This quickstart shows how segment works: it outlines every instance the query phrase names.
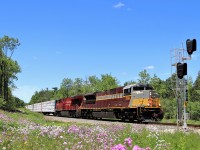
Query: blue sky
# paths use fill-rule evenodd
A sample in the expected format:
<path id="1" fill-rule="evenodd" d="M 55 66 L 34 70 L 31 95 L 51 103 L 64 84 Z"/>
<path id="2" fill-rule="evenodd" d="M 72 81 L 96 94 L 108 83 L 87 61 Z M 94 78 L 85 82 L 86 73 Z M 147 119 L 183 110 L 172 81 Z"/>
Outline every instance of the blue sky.
<path id="1" fill-rule="evenodd" d="M 17 60 L 22 69 L 22 73 L 18 74 L 18 79 L 15 83 L 18 88 L 14 92 L 14 94 L 28 103 L 33 93 L 38 90 L 55 87 L 59 87 L 63 78 L 85 78 L 91 75 L 95 75 L 100 76 L 101 74 L 110 73 L 118 79 L 122 85 L 125 81 L 133 80 L 137 81 L 139 72 L 145 69 L 152 75 L 155 74 L 162 79 L 168 78 L 171 73 L 171 61 L 170 50 L 176 48 L 182 48 L 182 42 L 185 49 L 185 40 L 196 38 L 197 42 L 197 50 L 192 56 L 192 60 L 188 62 L 188 75 L 195 80 L 200 69 L 200 53 L 198 49 L 198 41 L 200 41 L 200 21 L 199 17 L 200 13 L 200 1 L 196 0 L 178 0 L 174 1 L 164 0 L 67 0 L 29 0 L 7 1 L 0 0 L 1 6 L 0 12 L 1 16 L 0 27 L 0 37 L 7 35 L 11 37 L 18 38 L 22 45 L 13 54 L 13 59 Z"/>

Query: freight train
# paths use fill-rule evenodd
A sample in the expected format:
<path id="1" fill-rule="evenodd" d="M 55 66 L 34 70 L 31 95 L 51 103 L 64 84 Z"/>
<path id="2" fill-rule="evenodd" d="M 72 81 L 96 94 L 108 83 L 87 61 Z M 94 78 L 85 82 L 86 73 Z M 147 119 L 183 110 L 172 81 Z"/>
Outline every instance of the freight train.
<path id="1" fill-rule="evenodd" d="M 88 93 L 84 95 L 79 95 L 65 98 L 57 100 L 53 100 L 34 104 L 25 106 L 30 110 L 35 112 L 39 112 L 45 114 L 51 114 L 59 116 L 73 117 L 88 118 L 98 119 L 107 118 L 113 118 L 120 119 L 123 121 L 127 120 L 132 121 L 137 121 L 141 122 L 146 121 L 157 121 L 163 119 L 163 113 L 160 102 L 159 96 L 152 87 L 148 84 L 133 84 L 131 85 L 119 87 L 104 91 L 100 92 Z"/>

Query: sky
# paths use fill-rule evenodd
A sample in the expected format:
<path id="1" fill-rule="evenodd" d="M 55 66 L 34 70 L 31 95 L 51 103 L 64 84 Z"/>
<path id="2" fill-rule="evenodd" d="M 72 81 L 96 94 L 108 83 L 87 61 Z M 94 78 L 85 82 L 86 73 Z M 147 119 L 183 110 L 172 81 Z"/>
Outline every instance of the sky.
<path id="1" fill-rule="evenodd" d="M 190 76 L 195 80 L 200 69 L 200 53 L 198 47 L 198 42 L 200 42 L 200 0 L 28 0 L 19 0 L 15 1 L 9 0 L 4 1 L 0 0 L 0 15 L 0 37 L 7 35 L 10 37 L 18 38 L 21 44 L 15 51 L 12 58 L 18 62 L 21 68 L 22 72 L 17 74 L 18 80 L 14 82 L 17 87 L 13 92 L 13 94 L 28 103 L 35 91 L 48 88 L 59 87 L 64 78 L 81 78 L 85 79 L 89 76 L 94 75 L 100 77 L 101 74 L 110 74 L 118 79 L 122 86 L 124 82 L 132 80 L 137 81 L 139 72 L 145 69 L 152 76 L 155 74 L 160 78 L 164 80 L 170 77 L 176 67 L 172 67 L 173 59 L 173 51 L 177 48 L 182 48 L 186 49 L 186 39 L 197 39 L 197 50 L 192 55 L 192 59 L 188 62 L 188 76 Z"/>

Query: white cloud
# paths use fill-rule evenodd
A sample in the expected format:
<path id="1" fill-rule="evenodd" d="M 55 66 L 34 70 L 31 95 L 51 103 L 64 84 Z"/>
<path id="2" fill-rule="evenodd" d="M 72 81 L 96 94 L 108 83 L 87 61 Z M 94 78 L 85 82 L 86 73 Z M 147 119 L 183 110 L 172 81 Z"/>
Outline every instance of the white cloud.
<path id="1" fill-rule="evenodd" d="M 152 66 L 148 66 L 144 68 L 148 70 L 149 69 L 154 69 L 155 67 L 151 65 Z"/>
<path id="2" fill-rule="evenodd" d="M 34 91 L 38 91 L 40 89 L 38 88 L 25 85 L 23 86 L 18 86 L 18 88 L 13 91 L 13 95 L 23 100 L 23 101 L 28 103 L 31 99 L 32 95 L 36 92 Z"/>
<path id="3" fill-rule="evenodd" d="M 117 8 L 121 8 L 125 6 L 126 5 L 120 2 L 119 2 L 112 7 Z"/>

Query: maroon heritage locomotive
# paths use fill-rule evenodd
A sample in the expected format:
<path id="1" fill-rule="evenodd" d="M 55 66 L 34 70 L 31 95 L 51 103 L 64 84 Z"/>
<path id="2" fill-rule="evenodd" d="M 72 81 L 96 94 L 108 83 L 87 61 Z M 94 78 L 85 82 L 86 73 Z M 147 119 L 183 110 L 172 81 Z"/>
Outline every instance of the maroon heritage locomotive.
<path id="1" fill-rule="evenodd" d="M 159 96 L 153 89 L 150 85 L 146 84 L 135 84 L 131 85 L 115 88 L 101 92 L 90 93 L 83 95 L 79 95 L 58 100 L 55 100 L 55 104 L 50 107 L 54 107 L 55 111 L 53 114 L 57 114 L 59 116 L 75 117 L 88 118 L 114 118 L 124 120 L 128 120 L 132 121 L 136 120 L 138 121 L 161 120 L 163 117 L 163 113 L 161 107 Z M 34 111 L 34 106 L 29 105 L 26 107 L 33 111 Z M 39 112 L 43 112 L 42 108 Z M 41 109 L 43 105 L 41 104 Z M 37 103 L 38 106 L 40 103 Z"/>

